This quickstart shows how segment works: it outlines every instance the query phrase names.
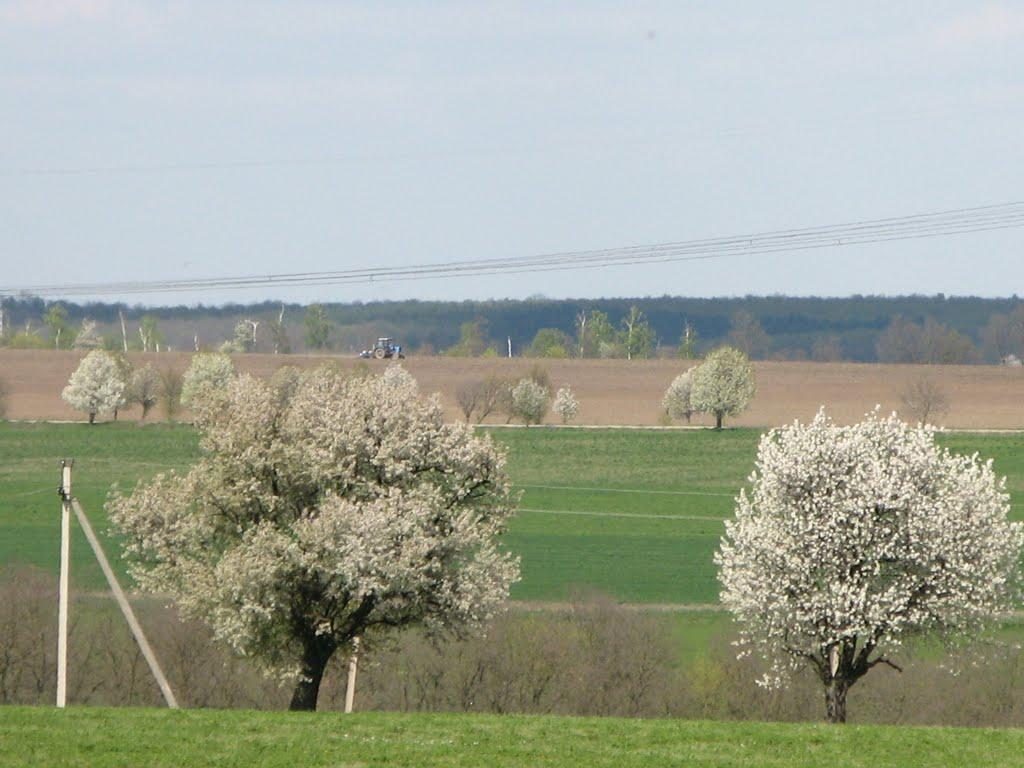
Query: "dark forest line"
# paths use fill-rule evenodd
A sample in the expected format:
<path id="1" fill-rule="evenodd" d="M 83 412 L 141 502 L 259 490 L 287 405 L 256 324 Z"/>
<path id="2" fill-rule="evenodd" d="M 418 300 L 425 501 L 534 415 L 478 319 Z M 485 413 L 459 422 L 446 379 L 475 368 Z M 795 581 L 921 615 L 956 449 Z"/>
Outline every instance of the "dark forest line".
<path id="1" fill-rule="evenodd" d="M 316 351 L 353 353 L 370 345 L 377 336 L 394 336 L 410 353 L 506 354 L 510 338 L 515 355 L 612 357 L 695 356 L 727 342 L 743 348 L 754 358 L 953 363 L 994 362 L 1024 358 L 1024 302 L 1017 297 L 1003 298 L 935 296 L 856 296 L 839 298 L 768 296 L 705 298 L 671 297 L 462 301 L 396 301 L 308 305 L 272 303 L 145 307 L 116 303 L 77 303 L 29 297 L 4 298 L 2 344 L 20 347 L 72 347 L 84 321 L 92 321 L 103 345 L 119 349 L 127 338 L 130 348 L 216 349 L 228 346 L 234 351 L 293 352 Z"/>

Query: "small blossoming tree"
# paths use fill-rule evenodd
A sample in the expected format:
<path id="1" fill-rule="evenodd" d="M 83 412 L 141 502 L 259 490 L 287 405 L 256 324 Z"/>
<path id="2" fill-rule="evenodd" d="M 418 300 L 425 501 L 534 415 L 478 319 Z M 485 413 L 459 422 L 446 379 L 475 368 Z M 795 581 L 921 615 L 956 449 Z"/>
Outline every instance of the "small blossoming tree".
<path id="1" fill-rule="evenodd" d="M 143 588 L 172 596 L 184 614 L 210 624 L 218 641 L 261 664 L 268 674 L 293 683 L 292 709 L 315 709 L 324 669 L 336 651 L 350 651 L 358 638 L 368 643 L 397 628 L 414 625 L 462 632 L 482 624 L 498 610 L 518 576 L 518 561 L 497 547 L 514 506 L 503 454 L 488 437 L 476 437 L 469 425 L 445 423 L 439 399 L 420 397 L 410 376 L 350 376 L 326 366 L 299 377 L 286 398 L 277 387 L 243 374 L 224 389 L 212 389 L 195 404 L 203 456 L 186 475 L 163 474 L 108 502 L 108 513 L 124 537 L 133 575 Z"/>
<path id="2" fill-rule="evenodd" d="M 692 371 L 691 403 L 694 410 L 715 415 L 716 429 L 722 429 L 724 416 L 735 416 L 747 408 L 755 393 L 754 373 L 748 358 L 742 351 L 731 347 L 723 347 L 710 353 L 704 361 Z"/>
<path id="3" fill-rule="evenodd" d="M 530 378 L 524 378 L 512 387 L 510 395 L 511 403 L 511 412 L 520 419 L 527 426 L 541 423 L 547 410 L 550 391 Z"/>
<path id="4" fill-rule="evenodd" d="M 761 438 L 750 495 L 741 493 L 716 557 L 724 604 L 741 624 L 740 645 L 760 653 L 772 666 L 762 684 L 778 685 L 799 665 L 810 664 L 825 690 L 827 720 L 845 722 L 847 693 L 858 680 L 879 664 L 898 668 L 891 655 L 907 637 L 923 634 L 949 639 L 968 638 L 1015 606 L 1024 525 L 1007 521 L 1010 508 L 1004 480 L 997 478 L 990 462 L 937 447 L 931 427 L 909 427 L 894 415 L 884 419 L 876 411 L 856 426 L 837 426 L 821 411 L 812 422 L 771 431 Z"/>
<path id="5" fill-rule="evenodd" d="M 204 391 L 225 390 L 236 374 L 234 365 L 229 355 L 221 353 L 200 353 L 193 356 L 189 366 L 183 375 L 180 402 L 188 408 L 195 408 Z"/>
<path id="6" fill-rule="evenodd" d="M 552 407 L 553 412 L 560 416 L 564 425 L 575 418 L 578 412 L 578 402 L 569 385 L 558 389 Z"/>
<path id="7" fill-rule="evenodd" d="M 389 386 L 399 388 L 403 388 L 413 393 L 418 393 L 418 385 L 414 377 L 401 365 L 397 363 L 392 363 L 387 367 L 382 375 L 384 383 Z"/>
<path id="8" fill-rule="evenodd" d="M 126 384 L 114 356 L 107 352 L 97 350 L 89 353 L 81 362 L 70 378 L 62 393 L 62 398 L 74 408 L 88 414 L 90 424 L 94 424 L 98 413 L 115 411 L 124 404 Z"/>
<path id="9" fill-rule="evenodd" d="M 668 387 L 663 397 L 662 404 L 666 414 L 673 420 L 685 419 L 688 425 L 690 423 L 694 410 L 691 400 L 692 382 L 692 370 L 688 370 L 675 378 Z"/>

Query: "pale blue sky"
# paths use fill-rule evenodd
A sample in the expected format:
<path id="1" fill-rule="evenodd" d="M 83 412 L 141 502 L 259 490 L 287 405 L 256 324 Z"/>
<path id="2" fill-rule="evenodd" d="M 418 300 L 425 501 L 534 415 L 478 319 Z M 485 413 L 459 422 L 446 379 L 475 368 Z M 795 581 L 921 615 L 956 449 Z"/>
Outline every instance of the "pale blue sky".
<path id="1" fill-rule="evenodd" d="M 521 3 L 119 2 L 112 0 L 0 0 L 0 284 L 198 277 L 499 257 L 690 239 L 1019 200 L 1024 159 L 1024 3 L 910 2 Z M 1005 295 L 1024 291 L 1024 229 L 933 240 L 600 271 L 167 297 L 156 300 L 212 303 L 264 297 L 302 300 L 556 296 L 909 293 Z"/>

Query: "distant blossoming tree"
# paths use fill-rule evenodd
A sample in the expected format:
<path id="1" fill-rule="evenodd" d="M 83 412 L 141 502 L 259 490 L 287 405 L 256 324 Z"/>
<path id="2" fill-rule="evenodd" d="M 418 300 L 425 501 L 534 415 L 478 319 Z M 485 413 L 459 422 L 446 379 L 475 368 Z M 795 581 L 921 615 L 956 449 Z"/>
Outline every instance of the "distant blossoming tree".
<path id="1" fill-rule="evenodd" d="M 891 655 L 908 636 L 922 634 L 949 639 L 968 638 L 1014 606 L 1019 593 L 1019 561 L 1024 540 L 1023 524 L 1007 522 L 1010 506 L 1004 480 L 998 479 L 989 463 L 937 447 L 932 428 L 907 426 L 894 415 L 882 418 L 876 411 L 859 424 L 838 427 L 821 411 L 808 426 L 798 423 L 762 436 L 750 496 L 742 492 L 716 555 L 724 605 L 736 616 L 741 628 L 741 645 L 760 653 L 772 665 L 762 684 L 779 685 L 793 669 L 809 663 L 825 689 L 827 720 L 845 722 L 848 689 L 880 663 L 898 669 Z"/>
<path id="2" fill-rule="evenodd" d="M 723 347 L 710 353 L 704 361 L 692 371 L 691 402 L 694 410 L 715 415 L 716 429 L 722 429 L 724 416 L 735 416 L 747 408 L 755 393 L 754 373 L 748 358 L 743 352 L 731 347 Z"/>
<path id="3" fill-rule="evenodd" d="M 538 424 L 543 421 L 549 402 L 549 390 L 530 378 L 523 378 L 513 386 L 510 393 L 511 407 L 512 414 L 522 420 L 525 425 Z"/>
<path id="4" fill-rule="evenodd" d="M 98 350 L 89 353 L 81 362 L 70 378 L 62 393 L 62 398 L 74 408 L 88 414 L 90 424 L 95 423 L 95 417 L 100 413 L 116 411 L 124 403 L 125 383 L 114 356 L 107 352 Z"/>
<path id="5" fill-rule="evenodd" d="M 553 412 L 560 416 L 564 425 L 575 418 L 578 412 L 579 405 L 577 400 L 570 387 L 566 386 L 559 389 L 555 396 L 552 408 Z"/>
<path id="6" fill-rule="evenodd" d="M 669 418 L 675 420 L 685 419 L 689 425 L 694 410 L 691 399 L 692 387 L 692 370 L 688 370 L 675 378 L 668 387 L 663 397 L 662 405 Z"/>
<path id="7" fill-rule="evenodd" d="M 382 375 L 383 380 L 386 385 L 397 388 L 401 388 L 414 393 L 418 393 L 418 385 L 414 377 L 401 365 L 397 363 L 392 363 L 387 367 Z"/>
<path id="8" fill-rule="evenodd" d="M 219 353 L 200 353 L 193 356 L 189 366 L 183 375 L 180 402 L 188 408 L 195 408 L 201 392 L 226 389 L 237 373 L 231 359 L 227 354 Z"/>
<path id="9" fill-rule="evenodd" d="M 164 474 L 107 503 L 111 518 L 125 538 L 131 571 L 142 587 L 173 597 L 185 615 L 207 622 L 221 642 L 259 663 L 268 674 L 293 683 L 292 709 L 315 709 L 324 669 L 336 651 L 350 651 L 358 637 L 367 643 L 394 629 L 411 625 L 466 631 L 487 621 L 507 598 L 509 587 L 518 577 L 518 560 L 499 550 L 498 539 L 515 507 L 502 453 L 488 437 L 476 437 L 466 424 L 446 424 L 438 398 L 420 398 L 412 381 L 392 376 L 349 376 L 328 366 L 299 377 L 289 398 L 267 383 L 244 374 L 196 401 L 196 417 L 204 455 L 186 475 Z"/>

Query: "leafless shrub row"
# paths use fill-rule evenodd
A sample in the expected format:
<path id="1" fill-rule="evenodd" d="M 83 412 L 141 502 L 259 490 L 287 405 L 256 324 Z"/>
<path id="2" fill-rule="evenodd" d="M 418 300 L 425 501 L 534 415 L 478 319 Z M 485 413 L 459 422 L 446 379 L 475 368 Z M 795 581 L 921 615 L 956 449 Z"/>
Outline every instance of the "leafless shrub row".
<path id="1" fill-rule="evenodd" d="M 728 637 L 712 637 L 707 654 L 680 664 L 670 617 L 628 609 L 603 598 L 588 598 L 560 612 L 511 612 L 492 623 L 485 637 L 464 641 L 428 637 L 419 631 L 408 632 L 386 647 L 371 648 L 359 665 L 357 704 L 358 709 L 568 714 L 797 721 L 819 719 L 821 706 L 815 681 L 803 678 L 786 690 L 764 690 L 751 684 L 764 671 L 751 659 L 736 660 Z M 957 676 L 950 673 L 934 649 L 920 648 L 901 674 L 882 674 L 866 679 L 851 692 L 859 722 L 1021 727 L 1024 723 L 1024 666 L 1016 649 L 993 647 L 956 658 L 963 668 Z M 290 691 L 264 679 L 252 666 L 215 646 L 206 628 L 180 621 L 172 610 L 141 600 L 138 611 L 180 701 L 187 707 L 284 709 Z M 31 569 L 0 570 L 0 703 L 50 704 L 54 697 L 56 625 L 53 577 Z M 112 604 L 103 596 L 81 596 L 74 602 L 69 665 L 69 701 L 76 704 L 162 706 L 161 697 L 137 648 Z M 322 708 L 340 709 L 344 699 L 345 659 L 338 659 L 328 674 L 321 697 Z"/>

